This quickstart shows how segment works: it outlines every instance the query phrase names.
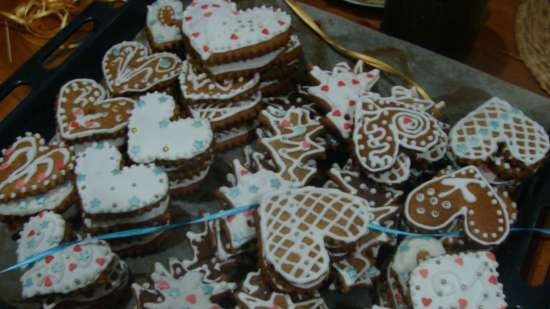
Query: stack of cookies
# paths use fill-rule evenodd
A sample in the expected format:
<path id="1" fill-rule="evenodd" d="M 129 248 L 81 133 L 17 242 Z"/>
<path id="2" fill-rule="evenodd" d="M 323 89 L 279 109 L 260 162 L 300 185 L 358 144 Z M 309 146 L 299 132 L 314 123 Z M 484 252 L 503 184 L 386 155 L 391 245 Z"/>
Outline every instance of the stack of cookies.
<path id="1" fill-rule="evenodd" d="M 249 141 L 257 124 L 254 119 L 262 108 L 262 95 L 270 95 L 283 90 L 288 77 L 296 68 L 301 49 L 297 36 L 290 34 L 291 17 L 278 8 L 266 7 L 256 7 L 240 11 L 234 2 L 221 0 L 193 1 L 183 12 L 182 31 L 184 44 L 189 58 L 183 62 L 180 77 L 180 86 L 183 104 L 189 115 L 205 118 L 209 120 L 216 135 L 216 150 L 223 151 Z"/>

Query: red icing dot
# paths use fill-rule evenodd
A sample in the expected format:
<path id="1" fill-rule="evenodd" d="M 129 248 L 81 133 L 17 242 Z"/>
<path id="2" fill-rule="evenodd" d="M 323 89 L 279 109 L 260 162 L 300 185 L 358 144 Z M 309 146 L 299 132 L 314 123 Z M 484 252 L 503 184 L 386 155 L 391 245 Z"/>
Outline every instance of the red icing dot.
<path id="1" fill-rule="evenodd" d="M 59 170 L 64 168 L 65 167 L 65 163 L 62 161 L 58 161 L 55 165 L 58 170 L 59 168 Z"/>
<path id="2" fill-rule="evenodd" d="M 464 262 L 464 261 L 462 257 L 458 257 L 454 259 L 455 263 L 461 266 L 463 266 Z"/>
<path id="3" fill-rule="evenodd" d="M 97 264 L 101 266 L 103 266 L 104 265 L 106 261 L 105 258 L 97 258 L 96 261 Z"/>
<path id="4" fill-rule="evenodd" d="M 466 299 L 462 298 L 461 297 L 458 301 L 459 308 L 461 309 L 465 309 L 468 305 L 468 301 Z"/>
<path id="5" fill-rule="evenodd" d="M 281 26 L 285 25 L 285 21 L 281 20 L 279 20 L 277 21 L 280 26 Z"/>
<path id="6" fill-rule="evenodd" d="M 204 10 L 208 8 L 210 6 L 207 4 L 203 5 L 200 7 Z"/>
<path id="7" fill-rule="evenodd" d="M 55 258 L 53 257 L 55 256 L 49 255 L 45 257 L 45 263 L 48 264 Z"/>
<path id="8" fill-rule="evenodd" d="M 192 33 L 192 35 L 193 38 L 197 38 L 201 35 L 200 34 L 199 32 L 196 32 Z"/>
<path id="9" fill-rule="evenodd" d="M 349 99 L 348 104 L 350 107 L 356 105 L 356 101 L 354 100 L 350 100 Z"/>
<path id="10" fill-rule="evenodd" d="M 486 252 L 486 254 L 487 258 L 488 258 L 493 261 L 496 261 L 496 256 L 491 252 Z"/>
<path id="11" fill-rule="evenodd" d="M 42 173 L 37 173 L 35 177 L 35 178 L 38 182 L 42 182 L 46 177 L 44 173 L 40 172 Z"/>
<path id="12" fill-rule="evenodd" d="M 188 294 L 185 298 L 186 301 L 191 304 L 196 304 L 197 300 L 197 298 L 195 294 Z"/>
<path id="13" fill-rule="evenodd" d="M 493 275 L 489 277 L 488 282 L 494 285 L 496 285 L 498 282 L 497 277 Z"/>
<path id="14" fill-rule="evenodd" d="M 264 27 L 261 31 L 261 33 L 265 35 L 269 35 L 270 33 L 269 29 L 265 28 Z"/>
<path id="15" fill-rule="evenodd" d="M 79 124 L 78 126 L 78 122 L 73 120 L 73 121 L 70 122 L 70 126 L 73 128 L 78 128 Z"/>
<path id="16" fill-rule="evenodd" d="M 282 119 L 279 123 L 279 126 L 282 128 L 286 128 L 290 126 L 290 122 L 286 119 Z"/>
<path id="17" fill-rule="evenodd" d="M 357 79 L 353 79 L 352 82 L 353 85 L 356 85 L 360 83 Z"/>
<path id="18" fill-rule="evenodd" d="M 373 78 L 374 76 L 375 75 L 369 72 L 367 74 L 368 79 L 369 78 Z"/>
<path id="19" fill-rule="evenodd" d="M 27 235 L 27 237 L 31 237 L 35 235 L 35 230 L 34 229 L 30 231 L 29 231 Z"/>
<path id="20" fill-rule="evenodd" d="M 341 111 L 338 109 L 337 109 L 333 111 L 332 114 L 332 115 L 336 117 L 340 117 L 341 115 Z"/>
<path id="21" fill-rule="evenodd" d="M 331 88 L 327 85 L 323 85 L 321 88 L 322 91 L 324 92 L 328 92 L 330 89 Z"/>
<path id="22" fill-rule="evenodd" d="M 161 290 L 165 290 L 170 288 L 170 286 L 168 282 L 164 280 L 161 280 L 159 283 L 158 288 Z"/>
<path id="23" fill-rule="evenodd" d="M 50 277 L 48 276 L 46 277 L 45 277 L 43 282 L 45 287 L 48 287 L 52 286 L 52 281 Z"/>
<path id="24" fill-rule="evenodd" d="M 253 216 L 254 214 L 255 213 L 251 210 L 246 212 L 245 211 L 244 216 L 247 218 L 249 218 Z"/>
<path id="25" fill-rule="evenodd" d="M 238 40 L 239 38 L 237 34 L 236 33 L 232 33 L 230 37 L 231 40 Z"/>
<path id="26" fill-rule="evenodd" d="M 186 16 L 184 17 L 185 21 L 188 21 L 192 20 L 192 16 Z"/>
<path id="27" fill-rule="evenodd" d="M 77 268 L 77 264 L 75 263 L 70 263 L 68 266 L 68 270 L 71 272 L 75 270 Z"/>
<path id="28" fill-rule="evenodd" d="M 235 215 L 231 215 L 227 217 L 227 221 L 230 222 L 234 221 L 235 217 Z"/>
<path id="29" fill-rule="evenodd" d="M 74 108 L 73 110 L 73 114 L 77 116 L 79 116 L 83 114 L 83 110 L 80 108 Z"/>
<path id="30" fill-rule="evenodd" d="M 25 182 L 26 183 L 24 179 L 20 179 L 16 181 L 15 185 L 17 189 L 21 189 L 25 186 Z"/>
<path id="31" fill-rule="evenodd" d="M 349 122 L 345 122 L 343 126 L 344 126 L 344 129 L 349 130 L 351 130 L 352 126 L 353 125 Z"/>
<path id="32" fill-rule="evenodd" d="M 420 269 L 419 272 L 422 277 L 425 278 L 427 277 L 429 273 L 428 269 L 422 268 L 424 269 Z"/>
<path id="33" fill-rule="evenodd" d="M 243 168 L 242 170 L 241 168 L 240 175 L 243 176 L 249 174 L 249 171 L 248 170 Z"/>
<path id="34" fill-rule="evenodd" d="M 343 81 L 338 81 L 338 85 L 339 87 L 343 87 L 346 86 L 345 82 Z"/>
<path id="35" fill-rule="evenodd" d="M 204 51 L 207 52 L 209 51 L 209 47 L 206 45 L 204 45 L 203 48 Z"/>
<path id="36" fill-rule="evenodd" d="M 79 246 L 78 244 L 74 246 L 73 249 L 74 252 L 81 252 L 81 249 L 82 251 L 80 244 Z"/>
<path id="37" fill-rule="evenodd" d="M 307 141 L 303 141 L 305 142 L 302 142 L 302 148 L 306 149 L 306 150 L 310 149 L 312 145 L 308 142 Z"/>
<path id="38" fill-rule="evenodd" d="M 403 120 L 404 124 L 407 124 L 411 122 L 412 121 L 410 117 L 406 116 L 405 116 Z"/>
<path id="39" fill-rule="evenodd" d="M 430 298 L 424 298 L 424 296 L 421 300 L 422 304 L 426 307 L 430 306 L 432 302 L 432 299 Z"/>
<path id="40" fill-rule="evenodd" d="M 207 12 L 203 14 L 205 17 L 211 17 L 213 13 L 211 12 Z"/>
<path id="41" fill-rule="evenodd" d="M 38 214 L 39 218 L 43 218 L 45 214 L 45 211 L 42 211 Z"/>

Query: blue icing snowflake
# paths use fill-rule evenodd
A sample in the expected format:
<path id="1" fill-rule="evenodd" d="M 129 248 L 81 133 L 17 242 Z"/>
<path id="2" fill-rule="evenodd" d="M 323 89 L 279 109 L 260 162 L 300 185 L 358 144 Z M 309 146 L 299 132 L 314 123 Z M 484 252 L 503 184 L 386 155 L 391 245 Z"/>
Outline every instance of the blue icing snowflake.
<path id="1" fill-rule="evenodd" d="M 203 294 L 207 295 L 211 295 L 212 294 L 214 289 L 213 288 L 212 286 L 208 285 L 204 285 L 200 287 L 202 288 L 201 289 L 203 293 Z"/>
<path id="2" fill-rule="evenodd" d="M 111 174 L 115 176 L 120 174 L 121 173 L 119 169 L 117 168 L 116 168 L 112 170 L 111 173 Z"/>
<path id="3" fill-rule="evenodd" d="M 91 254 L 90 251 L 86 250 L 84 251 L 80 251 L 82 252 L 78 253 L 77 258 L 78 261 L 85 262 L 82 264 L 86 264 L 84 263 L 91 258 Z"/>
<path id="4" fill-rule="evenodd" d="M 101 205 L 101 201 L 97 198 L 93 198 L 90 202 L 90 207 L 93 208 L 99 208 Z"/>
<path id="5" fill-rule="evenodd" d="M 37 204 L 41 206 L 45 205 L 48 199 L 46 195 L 43 195 L 41 196 L 36 200 Z"/>
<path id="6" fill-rule="evenodd" d="M 193 147 L 197 150 L 202 150 L 204 147 L 204 143 L 205 145 L 204 141 L 200 140 L 195 140 L 193 143 Z"/>
<path id="7" fill-rule="evenodd" d="M 29 249 L 35 248 L 37 244 L 36 242 L 36 238 L 33 238 L 29 240 L 28 241 L 26 244 L 26 248 Z"/>
<path id="8" fill-rule="evenodd" d="M 164 95 L 161 95 L 158 99 L 158 100 L 160 103 L 164 103 L 168 101 L 168 97 Z"/>
<path id="9" fill-rule="evenodd" d="M 486 128 L 480 128 L 478 131 L 480 135 L 484 136 L 488 136 L 490 133 L 490 131 Z"/>
<path id="10" fill-rule="evenodd" d="M 141 200 L 136 196 L 134 196 L 129 199 L 129 203 L 131 207 L 132 208 L 136 208 L 140 206 L 141 204 Z"/>
<path id="11" fill-rule="evenodd" d="M 164 128 L 168 127 L 168 126 L 170 122 L 167 120 L 163 120 L 159 122 L 159 126 L 160 128 Z"/>
<path id="12" fill-rule="evenodd" d="M 141 146 L 137 145 L 135 145 L 131 147 L 130 151 L 133 155 L 137 155 L 139 154 L 141 150 Z"/>
<path id="13" fill-rule="evenodd" d="M 195 128 L 199 128 L 203 127 L 203 122 L 200 120 L 194 120 L 192 124 L 193 127 Z"/>
<path id="14" fill-rule="evenodd" d="M 58 260 L 57 260 L 53 263 L 52 267 L 52 271 L 55 273 L 59 273 L 63 271 L 64 269 L 64 263 L 62 261 Z"/>
<path id="15" fill-rule="evenodd" d="M 82 174 L 77 174 L 77 177 L 76 175 L 77 182 L 80 182 L 85 181 L 86 177 L 86 175 Z"/>
<path id="16" fill-rule="evenodd" d="M 138 107 L 143 107 L 145 105 L 145 101 L 141 99 L 139 99 L 136 104 L 137 104 Z"/>
<path id="17" fill-rule="evenodd" d="M 167 294 L 169 294 L 167 295 L 173 298 L 177 298 L 181 296 L 181 291 L 177 288 L 173 288 L 169 290 Z"/>
<path id="18" fill-rule="evenodd" d="M 255 185 L 251 185 L 248 190 L 249 192 L 254 194 L 258 192 L 259 191 L 259 187 Z"/>
<path id="19" fill-rule="evenodd" d="M 489 122 L 490 126 L 494 129 L 499 129 L 500 127 L 500 122 L 496 120 L 493 120 Z"/>
<path id="20" fill-rule="evenodd" d="M 228 193 L 229 196 L 235 198 L 239 196 L 240 194 L 240 190 L 236 188 L 231 188 Z"/>
<path id="21" fill-rule="evenodd" d="M 164 58 L 161 58 L 159 61 L 159 67 L 165 69 L 167 69 L 171 67 L 171 62 Z M 162 101 L 161 103 L 163 103 Z"/>
<path id="22" fill-rule="evenodd" d="M 347 276 L 353 277 L 357 276 L 357 272 L 354 268 L 350 267 L 349 267 L 347 268 L 346 269 L 346 273 L 349 275 Z"/>
<path id="23" fill-rule="evenodd" d="M 271 187 L 277 189 L 281 187 L 281 181 L 278 179 L 274 178 L 270 180 L 270 183 Z"/>
<path id="24" fill-rule="evenodd" d="M 115 56 L 118 56 L 116 57 L 120 56 L 120 49 L 118 48 L 114 48 L 111 53 Z"/>

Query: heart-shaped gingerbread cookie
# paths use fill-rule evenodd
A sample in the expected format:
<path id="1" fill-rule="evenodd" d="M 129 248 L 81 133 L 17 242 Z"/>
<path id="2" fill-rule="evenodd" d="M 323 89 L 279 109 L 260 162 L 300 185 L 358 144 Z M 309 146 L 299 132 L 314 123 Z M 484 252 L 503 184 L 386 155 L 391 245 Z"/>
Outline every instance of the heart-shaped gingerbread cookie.
<path id="1" fill-rule="evenodd" d="M 2 152 L 3 157 L 0 160 L 0 201 L 12 200 L 19 197 L 38 194 L 56 186 L 64 181 L 69 175 L 73 168 L 73 157 L 72 150 L 62 144 L 56 145 L 46 145 L 45 140 L 36 134 L 27 133 L 26 137 L 19 137 L 16 142 Z"/>
<path id="2" fill-rule="evenodd" d="M 111 47 L 104 56 L 102 63 L 102 67 L 106 83 L 111 93 L 115 95 L 125 95 L 139 93 L 159 87 L 176 79 L 180 73 L 181 65 L 181 61 L 177 55 L 165 52 L 151 54 L 148 48 L 142 44 L 134 41 L 125 41 Z"/>
<path id="3" fill-rule="evenodd" d="M 134 105 L 134 101 L 127 98 L 108 98 L 106 92 L 102 86 L 93 80 L 89 79 L 75 79 L 65 84 L 61 89 L 58 95 L 57 102 L 57 117 L 59 132 L 62 138 L 67 141 L 78 142 L 91 137 L 113 137 L 122 134 L 126 128 L 129 115 Z"/>
<path id="4" fill-rule="evenodd" d="M 183 17 L 182 31 L 187 38 L 189 44 L 200 58 L 208 64 L 213 64 L 224 62 L 224 54 L 228 54 L 252 47 L 266 46 L 247 51 L 247 58 L 257 57 L 269 51 L 283 46 L 288 42 L 291 19 L 289 15 L 278 8 L 266 7 L 257 7 L 244 10 L 238 10 L 234 2 L 223 0 L 195 0 L 184 10 Z M 280 41 L 280 45 L 263 44 L 276 41 Z M 276 40 L 284 36 L 286 40 Z"/>

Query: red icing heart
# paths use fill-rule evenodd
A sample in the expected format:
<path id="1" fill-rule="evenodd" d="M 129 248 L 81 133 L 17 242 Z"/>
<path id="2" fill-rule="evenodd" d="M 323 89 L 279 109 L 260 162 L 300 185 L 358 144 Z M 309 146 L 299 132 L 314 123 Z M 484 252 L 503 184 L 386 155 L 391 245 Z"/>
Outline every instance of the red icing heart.
<path id="1" fill-rule="evenodd" d="M 185 21 L 189 21 L 192 20 L 192 16 L 185 16 L 184 20 L 185 18 Z"/>
<path id="2" fill-rule="evenodd" d="M 58 161 L 55 165 L 57 169 L 61 170 L 62 169 L 65 167 L 65 163 L 61 161 Z"/>
<path id="3" fill-rule="evenodd" d="M 286 128 L 290 126 L 290 123 L 288 119 L 283 119 L 279 122 L 279 126 L 282 128 Z"/>
<path id="4" fill-rule="evenodd" d="M 341 81 L 338 81 L 338 85 L 339 87 L 343 87 L 346 86 L 345 82 Z"/>
<path id="5" fill-rule="evenodd" d="M 349 130 L 351 130 L 352 126 L 353 125 L 349 122 L 345 122 L 344 125 L 344 129 Z"/>
<path id="6" fill-rule="evenodd" d="M 213 4 L 212 6 L 216 8 L 220 8 L 220 5 L 218 4 Z"/>
<path id="7" fill-rule="evenodd" d="M 53 257 L 55 256 L 49 255 L 45 257 L 45 263 L 48 264 L 55 258 Z"/>
<path id="8" fill-rule="evenodd" d="M 170 286 L 168 282 L 164 280 L 161 280 L 159 283 L 158 288 L 161 290 L 165 290 L 170 288 Z"/>
<path id="9" fill-rule="evenodd" d="M 269 35 L 270 34 L 269 29 L 265 28 L 264 27 L 261 31 L 261 33 L 265 35 Z"/>
<path id="10" fill-rule="evenodd" d="M 302 147 L 307 150 L 308 149 L 312 148 L 311 147 L 311 144 L 309 142 L 305 141 L 303 142 L 302 143 Z"/>
<path id="11" fill-rule="evenodd" d="M 428 278 L 427 277 L 429 273 L 428 269 L 422 268 L 424 269 L 420 269 L 419 271 L 420 275 L 424 278 Z"/>
<path id="12" fill-rule="evenodd" d="M 432 302 L 432 299 L 430 298 L 422 298 L 421 300 L 422 304 L 426 307 L 430 306 Z"/>
<path id="13" fill-rule="evenodd" d="M 496 261 L 496 256 L 491 252 L 486 252 L 486 254 L 487 258 L 488 258 L 493 261 Z"/>
<path id="14" fill-rule="evenodd" d="M 193 38 L 197 38 L 201 35 L 200 34 L 199 32 L 196 32 L 192 33 L 192 35 Z"/>
<path id="15" fill-rule="evenodd" d="M 35 230 L 34 229 L 30 231 L 29 231 L 27 235 L 27 237 L 31 237 L 35 235 Z"/>
<path id="16" fill-rule="evenodd" d="M 38 173 L 35 178 L 37 178 L 35 179 L 39 182 L 42 182 L 46 177 L 44 173 Z"/>
<path id="17" fill-rule="evenodd" d="M 75 263 L 70 263 L 68 266 L 68 270 L 71 272 L 75 270 L 77 268 L 77 264 Z"/>
<path id="18" fill-rule="evenodd" d="M 464 263 L 463 258 L 459 257 L 458 257 L 454 259 L 455 263 L 461 266 L 463 266 Z"/>
<path id="19" fill-rule="evenodd" d="M 355 106 L 356 105 L 356 101 L 354 100 L 350 100 L 349 99 L 348 104 L 350 107 L 352 106 Z"/>
<path id="20" fill-rule="evenodd" d="M 77 245 L 74 246 L 73 249 L 74 252 L 81 252 L 81 246 L 77 244 Z"/>
<path id="21" fill-rule="evenodd" d="M 340 117 L 341 115 L 341 111 L 338 109 L 337 109 L 333 111 L 332 114 L 332 115 L 336 117 Z"/>
<path id="22" fill-rule="evenodd" d="M 353 79 L 352 82 L 353 85 L 356 85 L 360 83 L 357 79 Z"/>
<path id="23" fill-rule="evenodd" d="M 45 214 L 45 211 L 42 211 L 38 214 L 39 218 L 43 218 Z"/>
<path id="24" fill-rule="evenodd" d="M 188 303 L 192 304 L 196 304 L 197 300 L 197 298 L 195 294 L 190 294 L 186 296 L 185 299 Z"/>
<path id="25" fill-rule="evenodd" d="M 323 85 L 321 88 L 322 91 L 324 92 L 328 92 L 330 89 L 331 88 L 327 85 Z"/>
<path id="26" fill-rule="evenodd" d="M 488 280 L 489 282 L 490 283 L 494 285 L 496 285 L 498 282 L 497 277 L 493 275 L 491 276 L 490 276 Z"/>
<path id="27" fill-rule="evenodd" d="M 211 12 L 207 12 L 203 14 L 205 17 L 210 17 L 214 14 Z"/>
<path id="28" fill-rule="evenodd" d="M 280 26 L 281 26 L 285 25 L 285 22 L 283 20 L 279 20 L 277 21 Z"/>
<path id="29" fill-rule="evenodd" d="M 50 287 L 52 284 L 51 278 L 48 276 L 46 277 L 45 277 L 43 282 L 44 282 L 45 287 Z"/>
<path id="30" fill-rule="evenodd" d="M 200 7 L 205 10 L 206 9 L 210 6 L 207 4 L 203 5 Z"/>
<path id="31" fill-rule="evenodd" d="M 209 47 L 206 45 L 204 45 L 203 48 L 204 51 L 207 52 L 209 51 Z"/>
<path id="32" fill-rule="evenodd" d="M 249 171 L 248 170 L 243 168 L 242 170 L 241 168 L 240 175 L 243 176 L 249 174 Z"/>
<path id="33" fill-rule="evenodd" d="M 105 258 L 97 258 L 96 261 L 97 264 L 101 266 L 103 266 L 104 265 L 106 261 Z"/>
<path id="34" fill-rule="evenodd" d="M 368 79 L 369 78 L 373 78 L 374 76 L 375 75 L 369 72 L 367 74 Z"/>
<path id="35" fill-rule="evenodd" d="M 462 298 L 461 297 L 458 301 L 459 308 L 461 309 L 465 309 L 468 305 L 468 301 L 466 299 Z"/>
<path id="36" fill-rule="evenodd" d="M 239 38 L 237 34 L 236 33 L 232 33 L 230 37 L 231 40 L 238 40 Z"/>
<path id="37" fill-rule="evenodd" d="M 70 126 L 73 128 L 78 128 L 79 125 L 77 121 L 74 120 L 70 122 Z"/>

